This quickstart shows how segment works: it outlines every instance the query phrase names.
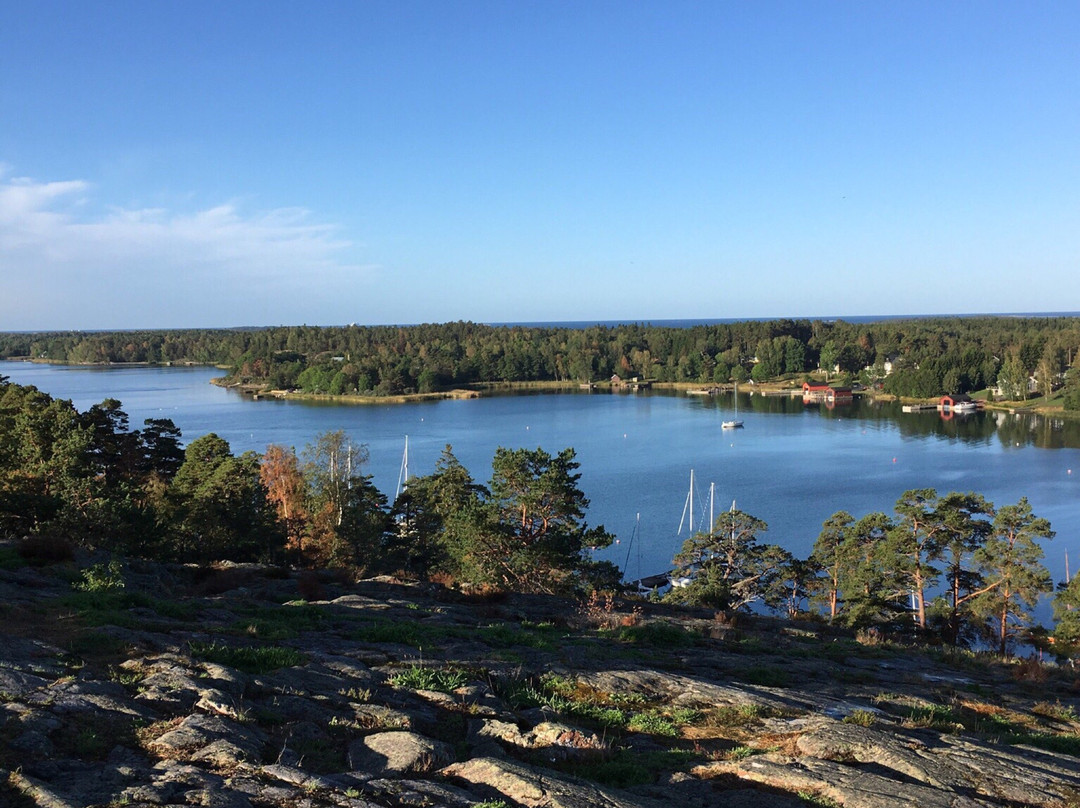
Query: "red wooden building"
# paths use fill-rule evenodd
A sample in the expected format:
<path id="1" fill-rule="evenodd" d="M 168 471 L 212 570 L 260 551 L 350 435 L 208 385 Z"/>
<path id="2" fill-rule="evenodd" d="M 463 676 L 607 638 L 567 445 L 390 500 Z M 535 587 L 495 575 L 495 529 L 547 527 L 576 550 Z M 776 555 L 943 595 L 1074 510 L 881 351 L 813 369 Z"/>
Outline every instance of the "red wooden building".
<path id="1" fill-rule="evenodd" d="M 818 383 L 804 382 L 803 387 L 803 402 L 820 401 L 831 403 L 846 401 L 851 401 L 853 397 L 852 388 L 832 385 L 825 383 Z"/>

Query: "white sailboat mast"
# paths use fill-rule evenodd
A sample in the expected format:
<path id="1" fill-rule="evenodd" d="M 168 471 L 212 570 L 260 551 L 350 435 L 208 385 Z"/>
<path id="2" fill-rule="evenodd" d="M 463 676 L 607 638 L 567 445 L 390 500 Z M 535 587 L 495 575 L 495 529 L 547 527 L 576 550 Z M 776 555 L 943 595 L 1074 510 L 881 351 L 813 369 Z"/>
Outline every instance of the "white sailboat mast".
<path id="1" fill-rule="evenodd" d="M 399 472 L 399 477 L 395 493 L 395 501 L 407 487 L 409 477 L 408 464 L 408 437 L 406 434 L 404 452 L 401 466 Z"/>

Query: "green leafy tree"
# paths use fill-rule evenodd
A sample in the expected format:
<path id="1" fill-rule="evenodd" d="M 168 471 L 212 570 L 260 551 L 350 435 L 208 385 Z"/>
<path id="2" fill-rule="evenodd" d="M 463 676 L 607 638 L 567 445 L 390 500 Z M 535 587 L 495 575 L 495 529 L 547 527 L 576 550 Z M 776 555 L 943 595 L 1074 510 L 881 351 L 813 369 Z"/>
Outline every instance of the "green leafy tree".
<path id="1" fill-rule="evenodd" d="M 139 434 L 141 453 L 139 468 L 144 475 L 155 475 L 166 482 L 172 479 L 184 461 L 184 451 L 181 444 L 181 432 L 171 419 L 145 419 L 143 428 Z"/>
<path id="2" fill-rule="evenodd" d="M 892 619 L 897 613 L 896 604 L 889 598 L 899 587 L 892 568 L 883 558 L 882 550 L 895 526 L 883 512 L 873 512 L 859 519 L 849 530 L 841 553 L 844 563 L 841 584 L 841 599 L 844 609 L 838 613 L 839 621 L 848 626 L 866 626 Z"/>
<path id="3" fill-rule="evenodd" d="M 894 588 L 883 593 L 887 600 L 903 602 L 910 598 L 913 602 L 916 623 L 921 630 L 927 627 L 926 591 L 938 583 L 940 572 L 932 563 L 941 557 L 947 535 L 936 511 L 939 495 L 932 489 L 913 489 L 905 491 L 894 507 L 895 518 L 886 542 L 880 546 L 879 560 L 888 570 Z"/>
<path id="4" fill-rule="evenodd" d="M 101 487 L 93 478 L 90 460 L 94 436 L 70 401 L 56 400 L 32 387 L 8 384 L 0 388 L 0 528 L 18 538 L 43 530 L 57 531 L 83 543 L 94 543 L 92 531 L 85 530 L 82 517 L 88 505 L 101 495 Z"/>
<path id="5" fill-rule="evenodd" d="M 1048 520 L 1035 516 L 1026 498 L 1021 498 L 1018 504 L 1000 507 L 994 519 L 991 534 L 973 556 L 984 581 L 985 591 L 973 600 L 973 612 L 988 622 L 1000 653 L 1005 654 L 1018 626 L 1026 624 L 1030 619 L 1029 609 L 1034 606 L 1041 594 L 1050 591 L 1052 587 L 1049 572 L 1041 563 L 1044 554 L 1038 540 L 1051 540 L 1055 534 Z"/>
<path id="6" fill-rule="evenodd" d="M 480 515 L 482 502 L 487 493 L 483 486 L 478 485 L 453 453 L 451 445 L 447 445 L 437 459 L 434 474 L 409 479 L 391 509 L 394 528 L 390 542 L 390 553 L 402 568 L 421 576 L 434 571 L 448 572 L 458 578 L 475 577 L 462 572 L 462 568 L 472 568 L 466 556 L 476 530 L 482 529 Z"/>
<path id="7" fill-rule="evenodd" d="M 166 553 L 179 560 L 201 562 L 218 560 L 249 561 L 272 558 L 279 549 L 283 538 L 259 477 L 259 458 L 253 451 L 234 457 L 227 442 L 212 432 L 191 442 L 185 452 L 185 461 L 177 472 L 168 491 L 169 508 L 163 514 L 167 536 Z"/>
<path id="8" fill-rule="evenodd" d="M 937 518 L 941 522 L 945 564 L 944 572 L 948 592 L 945 596 L 944 635 L 947 641 L 957 645 L 970 623 L 970 603 L 994 585 L 986 585 L 973 562 L 974 554 L 985 542 L 992 529 L 993 505 L 980 494 L 951 492 L 940 499 L 937 509 Z"/>
<path id="9" fill-rule="evenodd" d="M 304 451 L 304 474 L 308 487 L 309 502 L 307 509 L 309 515 L 308 538 L 305 543 L 305 552 L 314 566 L 357 567 L 370 571 L 384 568 L 390 522 L 386 499 L 372 484 L 370 476 L 360 473 L 368 458 L 367 446 L 353 442 L 344 431 L 322 433 Z"/>
<path id="10" fill-rule="evenodd" d="M 1016 353 L 1010 353 L 1006 358 L 999 371 L 997 377 L 998 387 L 1003 398 L 1014 401 L 1026 399 L 1028 388 L 1028 373 Z"/>
<path id="11" fill-rule="evenodd" d="M 820 349 L 819 360 L 819 368 L 825 371 L 827 377 L 829 373 L 834 372 L 838 362 L 840 350 L 834 341 L 828 339 Z"/>
<path id="12" fill-rule="evenodd" d="M 1053 636 L 1055 651 L 1059 657 L 1074 657 L 1080 653 L 1080 576 L 1076 576 L 1066 583 L 1061 583 L 1053 601 L 1054 613 L 1056 624 Z"/>
<path id="13" fill-rule="evenodd" d="M 481 511 L 470 514 L 475 531 L 462 553 L 483 578 L 505 588 L 523 591 L 554 592 L 572 590 L 587 580 L 592 572 L 602 573 L 607 571 L 590 561 L 587 555 L 588 549 L 607 547 L 614 538 L 601 527 L 589 528 L 583 518 L 588 502 L 578 484 L 580 477 L 574 451 L 568 448 L 553 456 L 539 448 L 534 450 L 500 448 L 496 450 L 492 464 L 493 472 L 489 485 L 490 494 Z"/>
<path id="14" fill-rule="evenodd" d="M 827 519 L 815 543 L 809 562 L 820 572 L 815 589 L 816 599 L 824 603 L 830 625 L 834 622 L 843 605 L 841 598 L 842 588 L 852 562 L 853 550 L 852 534 L 855 521 L 851 514 L 845 511 L 838 511 Z"/>
<path id="15" fill-rule="evenodd" d="M 711 531 L 697 533 L 688 539 L 673 560 L 674 568 L 673 576 L 680 585 L 674 586 L 666 597 L 670 601 L 732 610 L 745 608 L 760 601 L 774 607 L 784 600 L 784 570 L 792 561 L 791 555 L 778 546 L 759 544 L 758 536 L 767 531 L 767 523 L 737 509 L 733 509 L 716 518 Z"/>
<path id="16" fill-rule="evenodd" d="M 1080 410 L 1080 368 L 1074 367 L 1068 370 L 1065 375 L 1065 391 L 1063 399 L 1063 408 L 1066 410 Z M 1080 353 L 1078 353 L 1078 361 L 1080 361 Z"/>

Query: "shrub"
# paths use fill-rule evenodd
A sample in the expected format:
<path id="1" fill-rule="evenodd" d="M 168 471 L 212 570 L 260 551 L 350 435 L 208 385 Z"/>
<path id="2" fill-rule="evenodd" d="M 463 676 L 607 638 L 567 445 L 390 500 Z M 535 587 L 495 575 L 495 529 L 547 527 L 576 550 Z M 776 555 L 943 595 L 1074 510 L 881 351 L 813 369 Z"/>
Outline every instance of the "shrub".
<path id="1" fill-rule="evenodd" d="M 82 571 L 81 580 L 73 583 L 71 588 L 83 592 L 108 592 L 123 589 L 125 585 L 122 573 L 122 567 L 118 561 L 112 560 L 107 565 L 99 563 L 87 568 Z"/>
<path id="2" fill-rule="evenodd" d="M 876 716 L 871 710 L 856 709 L 843 719 L 843 723 L 853 724 L 858 726 L 869 727 L 873 725 L 876 721 Z"/>
<path id="3" fill-rule="evenodd" d="M 1033 713 L 1051 718 L 1063 722 L 1075 722 L 1080 720 L 1075 708 L 1070 705 L 1062 705 L 1060 701 L 1052 704 L 1045 702 L 1036 703 L 1032 708 Z"/>

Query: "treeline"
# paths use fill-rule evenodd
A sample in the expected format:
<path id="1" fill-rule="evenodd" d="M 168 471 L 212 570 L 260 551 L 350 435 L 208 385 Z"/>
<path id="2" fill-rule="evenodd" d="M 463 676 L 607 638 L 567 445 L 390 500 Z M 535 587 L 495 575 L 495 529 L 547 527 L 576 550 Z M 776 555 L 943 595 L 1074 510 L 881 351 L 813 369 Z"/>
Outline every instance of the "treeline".
<path id="1" fill-rule="evenodd" d="M 587 549 L 606 546 L 613 538 L 601 528 L 589 528 L 583 519 L 588 502 L 578 486 L 578 465 L 571 449 L 552 456 L 541 450 L 497 450 L 488 487 L 476 484 L 447 448 L 432 476 L 411 480 L 407 491 L 391 505 L 363 471 L 368 452 L 340 431 L 322 435 L 299 455 L 291 448 L 270 446 L 264 454 L 233 455 L 227 441 L 211 433 L 180 447 L 181 432 L 167 419 L 147 420 L 142 429 L 131 429 L 119 401 L 110 399 L 83 412 L 34 388 L 12 384 L 0 377 L 0 534 L 47 554 L 76 546 L 162 560 L 199 563 L 227 560 L 345 569 L 372 574 L 396 572 L 414 576 L 438 574 L 471 587 L 568 593 L 598 586 L 609 589 L 618 585 L 619 573 L 613 565 L 588 560 Z"/>
<path id="2" fill-rule="evenodd" d="M 961 317 L 890 320 L 861 324 L 840 321 L 800 320 L 751 321 L 680 328 L 643 325 L 597 326 L 581 329 L 482 325 L 468 322 L 380 327 L 276 327 L 242 330 L 203 330 L 94 333 L 0 334 L 0 356 L 77 363 L 197 363 L 227 366 L 232 380 L 312 393 L 382 395 L 434 392 L 481 382 L 580 381 L 635 376 L 666 382 L 719 383 L 798 376 L 819 369 L 902 396 L 927 397 L 978 390 L 999 384 L 1007 399 L 1027 398 L 1031 379 L 1045 395 L 1070 382 L 1067 406 L 1080 409 L 1080 384 L 1075 366 L 1080 356 L 1080 318 Z"/>
<path id="3" fill-rule="evenodd" d="M 875 512 L 858 519 L 841 510 L 825 521 L 809 559 L 798 559 L 779 546 L 759 542 L 768 525 L 737 509 L 719 516 L 710 530 L 689 538 L 675 559 L 675 585 L 666 598 L 676 602 L 735 610 L 757 602 L 795 618 L 811 609 L 831 622 L 857 628 L 909 626 L 922 635 L 953 644 L 988 644 L 1005 654 L 1018 635 L 1067 657 L 1080 649 L 1080 579 L 1061 584 L 1054 599 L 1056 627 L 1052 636 L 1031 629 L 1031 610 L 1042 596 L 1054 591 L 1050 573 L 1042 563 L 1042 542 L 1055 537 L 1049 521 L 1034 515 L 1027 499 L 998 508 L 977 493 L 938 494 L 933 488 L 904 491 L 891 514 Z"/>

